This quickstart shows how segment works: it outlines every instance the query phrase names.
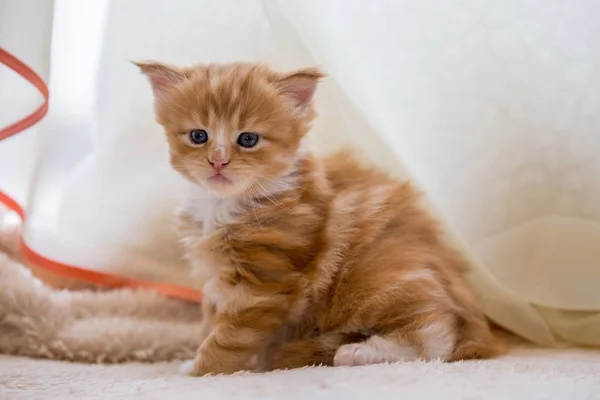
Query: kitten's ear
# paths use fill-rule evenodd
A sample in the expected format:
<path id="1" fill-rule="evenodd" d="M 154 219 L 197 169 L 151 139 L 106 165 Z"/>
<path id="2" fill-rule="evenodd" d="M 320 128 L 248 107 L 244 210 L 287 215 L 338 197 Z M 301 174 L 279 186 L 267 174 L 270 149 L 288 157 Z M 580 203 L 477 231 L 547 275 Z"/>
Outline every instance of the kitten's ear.
<path id="1" fill-rule="evenodd" d="M 147 76 L 151 84 L 155 96 L 158 97 L 166 92 L 170 88 L 176 84 L 185 77 L 184 71 L 177 67 L 153 61 L 146 62 L 133 62 L 136 66 L 140 68 L 141 72 Z"/>
<path id="2" fill-rule="evenodd" d="M 284 93 L 294 100 L 296 109 L 301 112 L 309 106 L 312 100 L 318 84 L 319 80 L 326 76 L 326 75 L 317 68 L 307 68 L 282 75 L 278 80 L 278 82 Z"/>

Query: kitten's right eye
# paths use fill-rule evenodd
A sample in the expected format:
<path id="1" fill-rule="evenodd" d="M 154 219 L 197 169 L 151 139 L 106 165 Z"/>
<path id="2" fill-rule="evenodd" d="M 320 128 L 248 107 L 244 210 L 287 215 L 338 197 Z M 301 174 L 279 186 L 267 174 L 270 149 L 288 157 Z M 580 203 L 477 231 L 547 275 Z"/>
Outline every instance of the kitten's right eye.
<path id="1" fill-rule="evenodd" d="M 194 144 L 199 145 L 207 142 L 208 138 L 208 133 L 203 129 L 199 129 L 197 130 L 193 130 L 189 132 L 189 138 L 191 143 Z"/>

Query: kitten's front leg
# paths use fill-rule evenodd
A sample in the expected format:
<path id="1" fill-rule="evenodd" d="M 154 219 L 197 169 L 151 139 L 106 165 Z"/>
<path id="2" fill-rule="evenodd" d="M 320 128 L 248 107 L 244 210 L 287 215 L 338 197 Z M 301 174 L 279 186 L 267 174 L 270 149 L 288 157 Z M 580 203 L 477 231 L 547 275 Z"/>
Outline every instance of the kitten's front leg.
<path id="1" fill-rule="evenodd" d="M 214 328 L 215 308 L 215 304 L 209 300 L 205 298 L 202 303 L 202 319 L 200 325 L 199 340 L 200 346 L 202 345 L 212 332 Z M 180 367 L 180 372 L 187 375 L 193 375 L 195 361 L 193 358 L 182 363 Z"/>
<path id="2" fill-rule="evenodd" d="M 214 329 L 215 315 L 216 310 L 215 305 L 213 302 L 205 298 L 202 303 L 202 319 L 200 327 L 200 333 L 199 342 L 201 346 Z"/>
<path id="3" fill-rule="evenodd" d="M 257 353 L 272 340 L 277 330 L 288 317 L 290 299 L 274 296 L 267 300 L 263 299 L 255 301 L 253 305 L 238 309 L 225 312 L 217 316 L 215 328 L 200 347 L 197 354 L 192 367 L 185 372 L 193 376 L 202 376 L 210 373 L 217 374 L 230 374 L 244 369 L 249 359 Z"/>

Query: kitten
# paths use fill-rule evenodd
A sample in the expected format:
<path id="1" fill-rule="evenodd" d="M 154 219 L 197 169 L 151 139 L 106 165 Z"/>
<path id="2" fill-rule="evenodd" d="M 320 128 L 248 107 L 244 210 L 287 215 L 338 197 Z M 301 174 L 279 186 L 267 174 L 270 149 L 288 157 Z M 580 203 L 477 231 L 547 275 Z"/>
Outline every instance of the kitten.
<path id="1" fill-rule="evenodd" d="M 172 167 L 190 181 L 190 189 L 177 219 L 186 256 L 203 285 L 203 330 L 197 355 L 187 372 L 197 376 L 213 373 L 231 373 L 244 369 L 266 370 L 319 364 L 330 365 L 356 365 L 424 359 L 454 360 L 493 357 L 501 351 L 464 280 L 462 259 L 442 240 L 435 221 L 417 205 L 418 195 L 409 183 L 395 181 L 382 172 L 359 163 L 347 151 L 319 160 L 301 145 L 315 116 L 312 99 L 318 82 L 323 76 L 317 69 L 305 69 L 288 73 L 277 73 L 262 65 L 246 63 L 200 65 L 184 68 L 149 62 L 137 64 L 150 80 L 154 92 L 156 117 L 168 136 Z"/>

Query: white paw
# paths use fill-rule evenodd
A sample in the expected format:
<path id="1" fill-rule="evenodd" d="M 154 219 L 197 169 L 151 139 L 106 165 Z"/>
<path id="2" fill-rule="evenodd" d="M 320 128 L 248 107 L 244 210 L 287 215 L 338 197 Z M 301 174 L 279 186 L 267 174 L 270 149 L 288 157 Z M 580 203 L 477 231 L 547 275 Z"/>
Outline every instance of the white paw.
<path id="1" fill-rule="evenodd" d="M 375 347 L 371 346 L 367 343 L 363 342 L 364 343 L 355 343 L 343 345 L 338 349 L 334 358 L 334 366 L 354 366 L 374 364 L 385 362 L 385 356 L 378 351 Z"/>
<path id="2" fill-rule="evenodd" d="M 195 361 L 196 360 L 193 359 L 185 361 L 184 362 L 180 364 L 179 370 L 181 374 L 187 375 L 190 376 L 194 376 L 195 365 Z"/>
<path id="3" fill-rule="evenodd" d="M 375 335 L 364 342 L 348 344 L 342 346 L 338 349 L 334 358 L 334 366 L 353 366 L 374 364 L 381 363 L 387 363 L 416 360 L 418 354 L 415 348 L 405 341 L 390 341 L 379 336 Z"/>

